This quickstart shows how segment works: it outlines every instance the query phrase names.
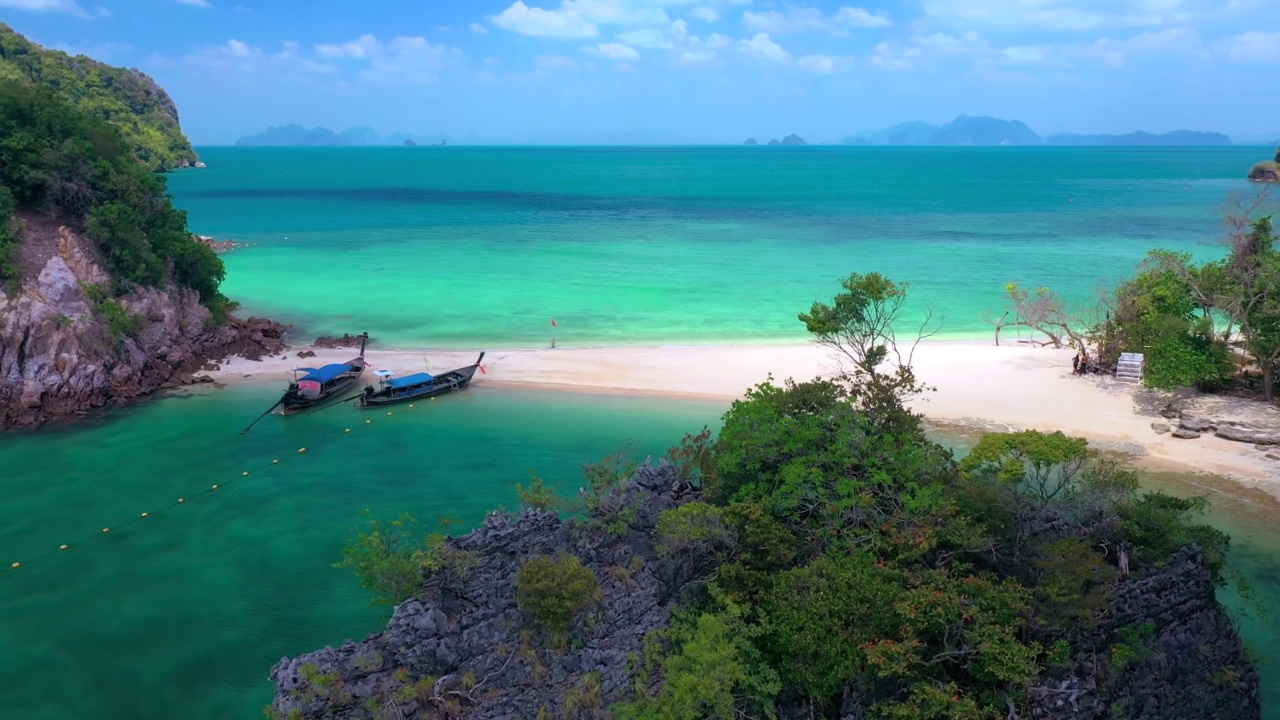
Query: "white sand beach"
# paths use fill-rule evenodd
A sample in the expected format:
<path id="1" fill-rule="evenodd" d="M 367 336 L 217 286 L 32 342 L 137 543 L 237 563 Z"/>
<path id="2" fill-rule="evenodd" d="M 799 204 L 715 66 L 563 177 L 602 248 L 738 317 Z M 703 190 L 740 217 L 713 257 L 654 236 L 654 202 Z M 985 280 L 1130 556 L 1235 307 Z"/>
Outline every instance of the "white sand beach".
<path id="1" fill-rule="evenodd" d="M 1151 468 L 1221 474 L 1280 499 L 1280 464 L 1252 445 L 1224 440 L 1209 435 L 1186 441 L 1154 433 L 1152 422 L 1168 422 L 1158 415 L 1167 395 L 1109 378 L 1073 376 L 1070 368 L 1073 351 L 977 342 L 922 342 L 915 352 L 913 364 L 921 380 L 938 388 L 911 401 L 932 422 L 958 430 L 1003 429 L 1057 430 L 1086 438 L 1102 449 L 1129 453 Z M 747 345 L 515 349 L 488 351 L 474 384 L 585 391 L 714 398 L 729 402 L 769 376 L 802 380 L 832 373 L 837 367 L 829 352 L 813 344 Z M 349 360 L 355 351 L 292 347 L 287 357 L 253 361 L 236 358 L 208 374 L 218 382 L 273 381 L 284 385 L 292 368 Z M 424 370 L 439 372 L 473 363 L 477 351 L 437 350 L 370 350 L 365 353 L 371 367 L 404 374 Z M 1254 402 L 1217 398 L 1192 400 L 1210 406 L 1215 417 L 1250 420 L 1280 428 L 1280 410 Z M 315 358 L 297 358 L 298 351 L 315 350 Z"/>

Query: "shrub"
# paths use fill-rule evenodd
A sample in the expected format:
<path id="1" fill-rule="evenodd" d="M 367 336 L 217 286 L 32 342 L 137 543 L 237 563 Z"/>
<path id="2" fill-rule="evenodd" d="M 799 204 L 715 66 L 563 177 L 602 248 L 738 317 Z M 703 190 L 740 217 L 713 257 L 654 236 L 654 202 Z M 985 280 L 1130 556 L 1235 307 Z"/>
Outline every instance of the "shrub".
<path id="1" fill-rule="evenodd" d="M 517 573 L 517 604 L 530 622 L 544 631 L 552 647 L 562 649 L 568 646 L 572 625 L 585 610 L 601 601 L 600 587 L 594 573 L 571 554 L 563 554 L 556 559 L 543 555 L 533 556 L 523 563 Z"/>

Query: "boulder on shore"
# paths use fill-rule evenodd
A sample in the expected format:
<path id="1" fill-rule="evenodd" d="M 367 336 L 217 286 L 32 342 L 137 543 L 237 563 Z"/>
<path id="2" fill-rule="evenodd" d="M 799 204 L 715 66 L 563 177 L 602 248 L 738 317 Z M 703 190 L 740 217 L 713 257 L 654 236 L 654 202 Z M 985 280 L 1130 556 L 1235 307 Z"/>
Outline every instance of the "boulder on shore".
<path id="1" fill-rule="evenodd" d="M 348 348 L 359 348 L 362 341 L 371 342 L 367 334 L 355 335 L 345 333 L 340 337 L 332 337 L 326 336 L 318 337 L 313 344 L 314 347 L 327 349 Z"/>

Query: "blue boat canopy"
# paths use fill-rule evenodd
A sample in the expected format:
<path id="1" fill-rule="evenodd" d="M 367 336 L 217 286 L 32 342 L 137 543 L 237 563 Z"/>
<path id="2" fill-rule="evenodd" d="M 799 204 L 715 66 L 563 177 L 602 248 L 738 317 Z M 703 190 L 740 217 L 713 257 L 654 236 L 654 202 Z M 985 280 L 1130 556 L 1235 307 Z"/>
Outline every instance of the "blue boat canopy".
<path id="1" fill-rule="evenodd" d="M 433 375 L 423 372 L 388 380 L 386 384 L 393 389 L 401 389 L 426 383 L 434 380 Z"/>
<path id="2" fill-rule="evenodd" d="M 343 374 L 351 370 L 350 364 L 329 364 L 318 369 L 312 368 L 299 368 L 300 371 L 305 371 L 308 373 L 303 377 L 298 381 L 313 381 L 323 383 L 329 382 L 337 378 Z"/>

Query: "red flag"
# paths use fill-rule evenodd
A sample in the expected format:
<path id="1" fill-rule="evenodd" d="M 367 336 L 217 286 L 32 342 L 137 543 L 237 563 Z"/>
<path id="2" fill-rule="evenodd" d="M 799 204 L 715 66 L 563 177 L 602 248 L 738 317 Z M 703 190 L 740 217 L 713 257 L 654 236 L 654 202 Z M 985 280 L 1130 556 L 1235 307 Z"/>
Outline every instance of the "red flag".
<path id="1" fill-rule="evenodd" d="M 553 316 L 553 318 L 551 318 L 551 326 L 556 327 L 557 325 L 556 321 Z"/>

